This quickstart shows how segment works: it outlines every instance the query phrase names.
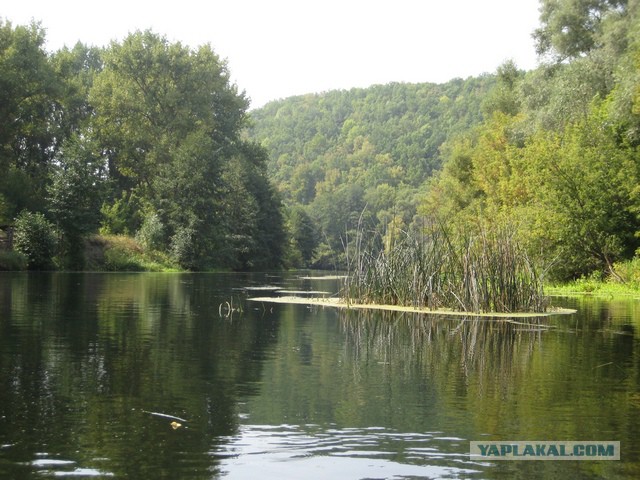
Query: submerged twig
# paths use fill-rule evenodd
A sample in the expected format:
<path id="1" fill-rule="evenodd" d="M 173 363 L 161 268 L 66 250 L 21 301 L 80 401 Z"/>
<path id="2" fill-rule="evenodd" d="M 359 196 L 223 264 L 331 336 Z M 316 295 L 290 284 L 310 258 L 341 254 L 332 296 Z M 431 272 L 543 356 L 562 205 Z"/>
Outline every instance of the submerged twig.
<path id="1" fill-rule="evenodd" d="M 180 421 L 186 423 L 188 422 L 188 420 L 172 415 L 167 414 L 158 412 L 154 412 L 143 410 L 141 411 L 143 412 L 154 416 L 175 420 Z"/>

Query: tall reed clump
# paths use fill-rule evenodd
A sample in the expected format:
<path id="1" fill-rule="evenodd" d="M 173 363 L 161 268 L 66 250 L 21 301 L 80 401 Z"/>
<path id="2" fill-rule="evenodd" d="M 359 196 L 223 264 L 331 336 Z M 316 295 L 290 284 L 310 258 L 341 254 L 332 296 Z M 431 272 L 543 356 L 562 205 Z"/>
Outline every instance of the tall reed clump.
<path id="1" fill-rule="evenodd" d="M 473 312 L 540 312 L 545 310 L 546 302 L 543 291 L 543 282 L 524 251 L 515 240 L 513 233 L 506 229 L 486 230 L 453 238 L 442 224 L 429 223 L 417 229 L 402 233 L 394 243 L 383 248 L 379 235 L 372 235 L 359 229 L 357 236 L 348 246 L 348 275 L 342 294 L 350 302 L 410 306 L 434 309 L 451 309 Z"/>

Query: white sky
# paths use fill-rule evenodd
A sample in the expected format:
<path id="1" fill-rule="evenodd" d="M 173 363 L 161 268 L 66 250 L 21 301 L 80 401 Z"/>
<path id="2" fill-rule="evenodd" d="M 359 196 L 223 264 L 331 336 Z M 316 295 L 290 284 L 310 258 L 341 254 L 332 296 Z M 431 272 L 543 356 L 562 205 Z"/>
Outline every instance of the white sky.
<path id="1" fill-rule="evenodd" d="M 183 0 L 176 1 L 153 0 L 0 0 L 0 17 L 16 25 L 28 24 L 34 18 L 47 30 L 48 49 L 54 51 L 65 45 L 71 47 L 79 40 L 88 45 L 103 46 L 114 40 L 122 40 L 130 32 L 147 29 L 193 47 L 209 42 L 220 57 L 227 59 L 233 81 L 252 99 L 252 107 L 259 107 L 269 101 L 294 95 L 392 82 L 444 82 L 456 77 L 464 78 L 494 71 L 504 60 L 513 59 L 520 68 L 529 70 L 536 66 L 535 50 L 531 34 L 539 23 L 538 0 Z"/>

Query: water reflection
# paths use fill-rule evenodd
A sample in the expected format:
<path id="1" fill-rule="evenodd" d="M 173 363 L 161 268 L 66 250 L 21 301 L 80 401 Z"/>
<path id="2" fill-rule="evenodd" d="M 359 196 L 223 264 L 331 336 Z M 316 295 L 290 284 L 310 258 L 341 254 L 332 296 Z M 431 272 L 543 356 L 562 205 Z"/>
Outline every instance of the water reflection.
<path id="1" fill-rule="evenodd" d="M 0 360 L 0 478 L 25 478 L 35 471 L 40 474 L 114 475 L 120 478 L 180 477 L 187 466 L 195 477 L 210 478 L 212 465 L 207 454 L 211 439 L 235 433 L 237 426 L 235 407 L 239 395 L 252 394 L 261 374 L 261 360 L 273 339 L 274 320 L 234 322 L 217 317 L 218 304 L 233 292 L 224 276 L 110 274 L 6 274 L 0 284 L 1 323 Z M 148 416 L 145 411 L 166 412 L 189 419 L 189 423 L 179 430 L 171 429 L 169 421 Z"/>
<path id="2" fill-rule="evenodd" d="M 243 301 L 247 286 L 295 290 L 334 291 L 335 285 L 292 275 L 177 274 L 0 274 L 0 478 L 36 478 L 60 476 L 135 478 L 327 478 L 631 478 L 640 477 L 640 443 L 636 434 L 640 425 L 640 302 L 591 299 L 560 299 L 561 305 L 579 310 L 578 315 L 524 320 L 499 320 L 375 312 L 349 312 L 296 305 L 263 306 Z M 468 441 L 479 440 L 619 440 L 622 445 L 622 462 L 543 462 L 491 464 L 469 461 Z M 232 302 L 238 309 L 227 315 L 219 305 Z M 172 417 L 184 419 L 180 428 L 171 428 Z"/>
<path id="3" fill-rule="evenodd" d="M 293 425 L 266 426 L 262 425 L 244 425 L 237 436 L 231 438 L 224 448 L 211 453 L 223 459 L 222 470 L 231 479 L 279 478 L 317 478 L 340 479 L 375 478 L 476 478 L 480 472 L 465 454 L 443 451 L 439 445 L 445 440 L 458 445 L 464 439 L 452 438 L 444 439 L 436 433 L 400 433 L 380 427 L 358 428 L 322 428 L 316 425 L 297 426 Z M 448 465 L 440 466 L 436 464 L 446 457 Z M 402 450 L 398 451 L 398 445 L 402 445 Z"/>

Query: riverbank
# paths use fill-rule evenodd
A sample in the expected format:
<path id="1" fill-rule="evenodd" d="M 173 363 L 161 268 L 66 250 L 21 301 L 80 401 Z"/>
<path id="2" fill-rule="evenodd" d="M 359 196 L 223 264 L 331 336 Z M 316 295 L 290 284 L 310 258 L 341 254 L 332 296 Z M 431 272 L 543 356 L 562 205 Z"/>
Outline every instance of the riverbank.
<path id="1" fill-rule="evenodd" d="M 178 265 L 166 254 L 153 250 L 148 250 L 142 247 L 134 238 L 121 235 L 96 235 L 89 236 L 85 241 L 83 254 L 85 263 L 84 271 L 111 271 L 168 272 L 181 271 Z M 27 261 L 25 257 L 16 251 L 2 250 L 0 254 L 0 271 L 18 271 L 27 270 Z"/>
<path id="2" fill-rule="evenodd" d="M 565 284 L 545 286 L 545 295 L 552 296 L 590 295 L 595 296 L 620 297 L 636 297 L 640 298 L 640 286 L 635 283 L 619 283 L 579 279 Z"/>

